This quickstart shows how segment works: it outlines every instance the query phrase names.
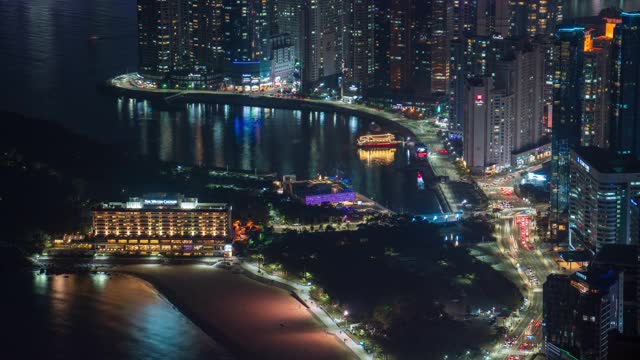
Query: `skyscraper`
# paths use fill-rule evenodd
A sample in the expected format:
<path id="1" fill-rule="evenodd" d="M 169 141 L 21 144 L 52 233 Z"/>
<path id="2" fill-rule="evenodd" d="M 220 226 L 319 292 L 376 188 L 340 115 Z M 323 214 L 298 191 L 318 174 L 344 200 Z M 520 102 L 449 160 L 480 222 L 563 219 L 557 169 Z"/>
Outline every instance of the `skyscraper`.
<path id="1" fill-rule="evenodd" d="M 558 239 L 559 232 L 567 230 L 568 216 L 569 174 L 570 148 L 580 144 L 581 121 L 582 117 L 584 84 L 583 75 L 584 51 L 584 28 L 578 27 L 563 27 L 558 32 L 558 36 L 554 44 L 553 116 L 552 129 L 553 129 L 551 171 L 551 237 Z"/>
<path id="2" fill-rule="evenodd" d="M 500 170 L 510 165 L 510 158 L 512 147 L 512 127 L 515 121 L 514 102 L 515 98 L 511 88 L 505 83 L 497 82 L 492 77 L 469 79 L 465 88 L 464 129 L 464 146 L 463 157 L 471 173 L 480 174 L 490 171 Z"/>
<path id="3" fill-rule="evenodd" d="M 609 111 L 608 102 L 609 98 L 608 87 L 608 83 L 610 68 L 610 47 L 611 39 L 604 36 L 593 37 L 594 28 L 585 32 L 584 61 L 584 96 L 581 141 L 582 146 L 589 146 L 608 147 L 609 143 Z"/>
<path id="4" fill-rule="evenodd" d="M 268 59 L 269 36 L 270 32 L 268 20 L 268 6 L 260 0 L 225 0 L 224 11 L 224 23 L 225 49 L 226 59 L 228 63 L 252 62 L 258 62 Z"/>
<path id="5" fill-rule="evenodd" d="M 510 24 L 510 36 L 518 38 L 526 36 L 533 37 L 537 35 L 543 35 L 548 36 L 554 34 L 557 26 L 562 20 L 562 2 L 558 0 L 545 0 L 533 1 L 509 0 Z"/>
<path id="6" fill-rule="evenodd" d="M 458 40 L 468 36 L 472 36 L 476 34 L 477 12 L 478 0 L 452 0 L 452 17 L 451 22 L 452 32 L 451 36 L 452 40 Z"/>
<path id="7" fill-rule="evenodd" d="M 447 94 L 450 80 L 450 44 L 453 26 L 452 20 L 453 14 L 453 8 L 451 2 L 446 0 L 432 0 L 431 5 L 431 30 L 430 39 L 431 47 L 430 51 L 431 59 L 431 93 L 440 94 Z"/>
<path id="8" fill-rule="evenodd" d="M 200 73 L 204 73 L 221 72 L 223 53 L 223 49 L 222 16 L 223 8 L 221 0 L 191 0 L 187 2 L 188 8 L 187 28 L 188 30 L 188 55 L 192 64 L 192 69 L 188 69 L 189 71 L 194 70 Z"/>
<path id="9" fill-rule="evenodd" d="M 545 350 L 546 358 L 554 360 L 567 359 L 607 359 L 608 350 L 608 343 L 607 336 L 609 332 L 622 332 L 622 315 L 623 289 L 624 275 L 615 271 L 600 272 L 591 270 L 585 273 L 577 272 L 572 275 L 551 274 L 543 285 L 543 333 L 545 341 Z"/>
<path id="10" fill-rule="evenodd" d="M 274 26 L 279 34 L 289 34 L 293 48 L 293 55 L 296 59 L 300 59 L 302 46 L 301 42 L 302 38 L 301 30 L 301 17 L 302 1 L 298 0 L 274 0 Z"/>
<path id="11" fill-rule="evenodd" d="M 415 0 L 414 14 L 413 19 L 412 43 L 413 71 L 412 77 L 413 83 L 412 88 L 415 96 L 423 97 L 427 97 L 431 95 L 431 80 L 432 69 L 431 46 L 431 25 L 430 18 L 427 14 L 431 13 L 431 2 L 428 0 Z"/>
<path id="12" fill-rule="evenodd" d="M 610 117 L 611 129 L 610 145 L 617 152 L 621 154 L 631 154 L 636 157 L 640 157 L 640 20 L 640 12 L 627 13 L 623 12 L 621 16 L 623 21 L 615 27 L 611 49 L 612 67 L 610 95 L 611 113 Z"/>
<path id="13" fill-rule="evenodd" d="M 389 56 L 390 87 L 395 90 L 407 90 L 412 84 L 411 78 L 412 72 L 412 18 L 414 11 L 413 0 L 392 0 L 391 5 L 390 17 Z"/>
<path id="14" fill-rule="evenodd" d="M 348 71 L 350 80 L 357 83 L 366 88 L 369 84 L 374 71 L 374 0 L 350 0 L 347 5 L 348 7 L 346 10 L 347 40 L 345 52 L 345 64 Z"/>
<path id="15" fill-rule="evenodd" d="M 157 80 L 161 80 L 171 71 L 176 67 L 178 60 L 178 54 L 180 30 L 178 21 L 180 13 L 178 0 L 160 1 L 162 0 L 138 0 L 137 14 L 138 18 L 138 39 L 139 69 L 141 74 L 146 77 Z"/>
<path id="16" fill-rule="evenodd" d="M 512 61 L 514 70 L 513 77 L 513 91 L 515 98 L 514 104 L 515 118 L 515 122 L 513 128 L 513 146 L 511 150 L 523 150 L 539 144 L 542 136 L 542 130 L 544 106 L 543 92 L 544 86 L 544 49 L 537 44 L 524 43 L 515 53 Z"/>
<path id="17" fill-rule="evenodd" d="M 598 250 L 607 244 L 630 244 L 634 236 L 631 232 L 632 226 L 630 200 L 640 195 L 640 162 L 629 155 L 618 155 L 607 149 L 592 147 L 578 147 L 571 150 L 570 178 L 569 189 L 569 214 L 572 244 L 577 243 L 579 239 L 585 246 L 594 250 Z"/>
<path id="18" fill-rule="evenodd" d="M 222 0 L 138 0 L 138 27 L 139 61 L 140 73 L 147 78 L 159 81 L 167 80 L 179 84 L 187 83 L 191 85 L 196 84 L 200 85 L 209 84 L 220 74 L 223 51 L 222 46 Z"/>
<path id="19" fill-rule="evenodd" d="M 509 34 L 510 22 L 511 14 L 508 0 L 477 0 L 477 35 L 485 36 L 498 35 L 506 38 Z"/>
<path id="20" fill-rule="evenodd" d="M 374 66 L 373 83 L 370 87 L 381 91 L 389 86 L 389 60 L 390 24 L 391 0 L 374 0 Z"/>
<path id="21" fill-rule="evenodd" d="M 302 79 L 303 87 L 307 89 L 313 84 L 322 78 L 338 74 L 342 71 L 344 30 L 342 2 L 335 0 L 306 0 L 302 7 L 302 31 L 303 37 L 302 60 L 303 74 Z"/>

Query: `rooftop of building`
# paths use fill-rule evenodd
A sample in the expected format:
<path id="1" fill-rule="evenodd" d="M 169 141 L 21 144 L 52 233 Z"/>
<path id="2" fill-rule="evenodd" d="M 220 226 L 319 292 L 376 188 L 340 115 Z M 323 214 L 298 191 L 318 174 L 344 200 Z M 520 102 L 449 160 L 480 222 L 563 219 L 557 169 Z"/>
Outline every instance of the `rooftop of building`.
<path id="1" fill-rule="evenodd" d="M 579 147 L 573 150 L 579 157 L 590 166 L 594 168 L 601 173 L 608 173 L 612 174 L 621 173 L 640 173 L 640 160 L 637 159 L 630 155 L 622 155 L 608 149 L 599 148 L 594 146 L 588 147 Z"/>
<path id="2" fill-rule="evenodd" d="M 139 209 L 154 210 L 218 210 L 218 211 L 230 209 L 229 205 L 225 203 L 200 203 L 197 198 L 189 198 L 177 193 L 149 193 L 139 197 L 131 197 L 125 202 L 106 202 L 97 206 L 94 210 L 141 210 Z"/>
<path id="3" fill-rule="evenodd" d="M 634 245 L 614 244 L 606 244 L 598 252 L 592 262 L 592 264 L 612 265 L 628 267 L 633 267 L 637 265 L 638 248 Z"/>
<path id="4" fill-rule="evenodd" d="M 571 280 L 581 283 L 586 286 L 588 286 L 588 289 L 592 290 L 608 291 L 612 285 L 618 281 L 618 272 L 614 270 L 610 269 L 604 270 L 598 269 L 594 269 L 590 268 L 587 272 L 576 272 L 570 276 Z"/>

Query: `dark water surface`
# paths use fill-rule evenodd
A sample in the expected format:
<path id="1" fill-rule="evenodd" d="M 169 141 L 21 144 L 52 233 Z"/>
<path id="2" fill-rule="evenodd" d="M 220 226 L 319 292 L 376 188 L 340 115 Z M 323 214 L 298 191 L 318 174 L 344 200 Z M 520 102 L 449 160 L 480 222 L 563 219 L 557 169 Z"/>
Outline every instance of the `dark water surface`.
<path id="1" fill-rule="evenodd" d="M 355 189 L 394 209 L 425 213 L 437 211 L 438 205 L 432 193 L 417 187 L 416 174 L 405 151 L 368 153 L 358 151 L 353 144 L 358 135 L 367 131 L 369 126 L 356 118 L 333 114 L 192 103 L 183 111 L 163 111 L 144 101 L 114 98 L 98 94 L 96 85 L 108 77 L 137 69 L 136 0 L 0 0 L 0 110 L 7 110 L 55 121 L 72 130 L 104 143 L 118 144 L 127 149 L 141 152 L 151 158 L 195 164 L 294 174 L 302 178 L 338 174 L 351 179 Z M 0 358 L 175 359 L 220 358 L 225 356 L 220 347 L 143 282 L 125 277 L 108 279 L 92 276 L 51 277 L 33 276 L 7 278 L 0 275 L 5 290 L 0 297 L 4 332 Z M 566 7 L 567 17 L 596 15 L 602 6 L 619 6 L 627 10 L 640 9 L 640 1 L 593 1 L 571 0 Z M 17 352 L 18 356 L 1 356 Z"/>
<path id="2" fill-rule="evenodd" d="M 128 276 L 85 275 L 55 276 L 24 274 L 9 276 L 0 274 L 0 280 L 8 291 L 4 292 L 0 301 L 3 323 L 2 347 L 0 347 L 0 359 L 163 359 L 232 359 L 229 354 L 156 292 L 154 288 L 141 280 Z"/>
<path id="3" fill-rule="evenodd" d="M 351 179 L 354 189 L 396 210 L 424 213 L 439 212 L 439 206 L 431 190 L 418 190 L 415 170 L 406 169 L 410 159 L 404 150 L 371 153 L 359 151 L 353 146 L 357 137 L 369 131 L 369 124 L 354 117 L 328 113 L 203 104 L 190 104 L 183 110 L 166 110 L 146 101 L 124 98 L 118 99 L 97 93 L 97 84 L 111 76 L 137 69 L 136 2 L 131 0 L 14 0 L 0 2 L 1 32 L 0 55 L 4 61 L 0 73 L 6 91 L 0 98 L 0 108 L 59 122 L 71 130 L 85 134 L 100 142 L 117 144 L 123 148 L 141 153 L 151 158 L 184 163 L 296 175 L 300 178 L 311 178 L 319 175 L 337 175 Z M 89 40 L 93 36 L 98 36 L 98 40 Z"/>

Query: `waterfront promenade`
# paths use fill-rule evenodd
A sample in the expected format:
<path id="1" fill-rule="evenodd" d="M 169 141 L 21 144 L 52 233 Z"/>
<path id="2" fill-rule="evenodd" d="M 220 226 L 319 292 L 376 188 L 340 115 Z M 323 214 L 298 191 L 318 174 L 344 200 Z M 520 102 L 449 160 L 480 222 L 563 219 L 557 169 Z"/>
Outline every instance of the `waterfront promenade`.
<path id="1" fill-rule="evenodd" d="M 316 111 L 337 112 L 378 122 L 403 136 L 425 144 L 431 149 L 442 146 L 441 141 L 436 135 L 434 129 L 426 125 L 425 121 L 411 120 L 398 113 L 393 113 L 373 108 L 363 105 L 346 103 L 339 101 L 308 99 L 276 96 L 262 93 L 240 93 L 212 90 L 165 89 L 140 88 L 132 85 L 131 79 L 135 74 L 125 74 L 106 81 L 107 87 L 117 95 L 162 101 L 168 104 L 191 102 L 205 102 L 251 106 Z M 434 154 L 429 157 L 429 164 L 425 164 L 423 170 L 437 179 L 444 176 L 448 177 L 448 182 L 432 181 L 430 187 L 434 190 L 439 201 L 442 213 L 450 213 L 460 210 L 464 201 L 468 203 L 477 204 L 483 196 L 470 182 L 460 178 L 448 157 Z"/>
<path id="2" fill-rule="evenodd" d="M 341 341 L 360 359 L 372 359 L 373 357 L 369 354 L 344 331 L 339 326 L 333 318 L 318 304 L 312 300 L 310 293 L 310 286 L 303 285 L 283 278 L 260 271 L 256 265 L 249 263 L 243 262 L 241 266 L 244 270 L 248 272 L 250 277 L 255 277 L 276 283 L 284 288 L 294 292 L 307 308 L 309 312 L 325 326 L 327 333 L 334 336 Z"/>

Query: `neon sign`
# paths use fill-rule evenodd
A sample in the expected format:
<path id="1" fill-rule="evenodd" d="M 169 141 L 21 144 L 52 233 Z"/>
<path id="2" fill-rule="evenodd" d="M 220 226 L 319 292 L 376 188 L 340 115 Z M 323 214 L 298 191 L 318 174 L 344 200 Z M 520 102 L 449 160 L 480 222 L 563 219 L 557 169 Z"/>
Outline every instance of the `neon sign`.
<path id="1" fill-rule="evenodd" d="M 145 199 L 144 201 L 144 205 L 150 205 L 154 206 L 163 205 L 177 205 L 178 201 L 177 200 L 157 199 Z"/>

